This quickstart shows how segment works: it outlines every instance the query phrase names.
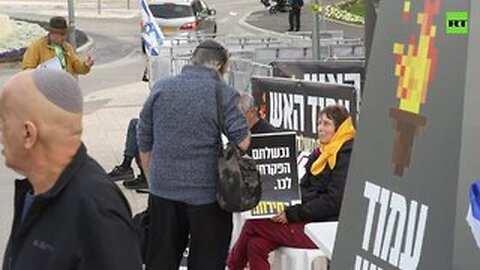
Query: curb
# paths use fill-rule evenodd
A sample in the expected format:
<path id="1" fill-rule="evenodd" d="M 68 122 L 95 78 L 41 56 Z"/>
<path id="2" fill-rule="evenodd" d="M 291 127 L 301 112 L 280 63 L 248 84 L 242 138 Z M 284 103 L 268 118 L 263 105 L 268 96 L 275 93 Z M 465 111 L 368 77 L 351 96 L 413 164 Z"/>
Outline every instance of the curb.
<path id="1" fill-rule="evenodd" d="M 304 38 L 300 36 L 290 35 L 262 28 L 252 25 L 246 22 L 246 18 L 250 16 L 253 12 L 257 12 L 259 10 L 254 10 L 256 11 L 252 11 L 243 16 L 238 22 L 241 26 L 248 28 L 252 30 L 262 32 L 266 34 L 280 37 L 289 38 L 293 38 L 304 39 Z"/>
<path id="2" fill-rule="evenodd" d="M 21 61 L 18 61 L 14 62 L 10 62 L 0 63 L 0 70 L 5 69 L 11 69 L 20 68 L 22 67 L 22 63 Z"/>
<path id="3" fill-rule="evenodd" d="M 81 46 L 82 47 L 77 48 L 76 53 L 79 54 L 79 55 L 88 53 L 93 47 L 94 49 L 95 43 L 94 41 L 90 36 L 86 35 L 88 40 L 86 43 Z M 5 68 L 10 69 L 21 68 L 22 64 L 22 63 L 21 59 L 20 61 L 16 61 L 10 62 L 0 63 L 0 68 L 3 69 Z"/>
<path id="4" fill-rule="evenodd" d="M 87 38 L 87 42 L 78 48 L 77 47 L 76 53 L 79 54 L 84 54 L 91 50 L 93 47 L 94 49 L 95 44 L 94 40 L 88 35 L 84 32 L 83 32 Z"/>
<path id="5" fill-rule="evenodd" d="M 352 24 L 342 21 L 334 19 L 328 18 L 326 16 L 325 21 L 333 22 L 331 23 L 336 23 L 347 26 L 357 28 L 364 28 L 364 25 Z M 319 17 L 321 16 L 319 15 L 318 15 Z"/>
<path id="6" fill-rule="evenodd" d="M 304 39 L 304 37 L 289 34 L 285 34 L 280 32 L 272 31 L 274 30 L 269 30 L 252 25 L 246 22 L 246 18 L 250 16 L 253 13 L 258 11 L 260 10 L 256 10 L 248 13 L 241 18 L 238 23 L 242 26 L 253 30 L 256 31 L 262 32 L 266 34 L 282 37 L 296 38 L 297 37 L 300 39 Z M 338 20 L 327 18 L 325 18 L 325 21 L 355 28 L 364 28 L 364 25 L 351 24 Z M 321 15 L 316 15 L 319 16 Z"/>

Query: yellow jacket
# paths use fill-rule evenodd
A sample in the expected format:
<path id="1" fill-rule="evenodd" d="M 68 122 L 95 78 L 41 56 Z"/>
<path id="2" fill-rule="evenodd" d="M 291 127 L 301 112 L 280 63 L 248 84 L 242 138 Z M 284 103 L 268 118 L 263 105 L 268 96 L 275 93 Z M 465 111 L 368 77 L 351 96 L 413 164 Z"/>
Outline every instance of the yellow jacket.
<path id="1" fill-rule="evenodd" d="M 23 57 L 22 67 L 25 71 L 25 69 L 34 69 L 40 64 L 57 56 L 54 49 L 49 40 L 48 35 L 33 42 L 27 49 Z M 66 67 L 66 71 L 73 75 L 80 74 L 85 74 L 89 72 L 90 68 L 85 65 L 83 61 L 79 59 L 73 48 L 69 43 L 65 42 L 63 45 L 65 56 Z"/>

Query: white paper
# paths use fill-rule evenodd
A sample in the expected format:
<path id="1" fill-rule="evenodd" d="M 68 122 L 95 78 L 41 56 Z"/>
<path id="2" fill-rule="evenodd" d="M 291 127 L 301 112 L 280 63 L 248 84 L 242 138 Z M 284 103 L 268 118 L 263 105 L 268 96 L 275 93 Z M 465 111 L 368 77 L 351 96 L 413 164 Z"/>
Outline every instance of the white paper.
<path id="1" fill-rule="evenodd" d="M 62 66 L 59 59 L 56 57 L 53 58 L 44 62 L 40 64 L 37 68 L 46 68 L 50 69 L 63 70 Z"/>

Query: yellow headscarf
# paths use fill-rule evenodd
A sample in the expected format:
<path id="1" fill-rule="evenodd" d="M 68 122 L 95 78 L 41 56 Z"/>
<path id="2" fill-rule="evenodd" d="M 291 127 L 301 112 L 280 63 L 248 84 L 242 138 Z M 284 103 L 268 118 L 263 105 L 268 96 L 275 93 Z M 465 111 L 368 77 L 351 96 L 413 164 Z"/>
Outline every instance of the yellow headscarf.
<path id="1" fill-rule="evenodd" d="M 314 161 L 309 171 L 314 175 L 318 175 L 324 170 L 327 162 L 331 170 L 335 167 L 336 163 L 337 154 L 338 152 L 345 142 L 355 137 L 356 132 L 353 125 L 351 117 L 349 117 L 341 124 L 332 138 L 329 143 L 325 144 L 320 144 L 321 153 L 319 157 Z"/>

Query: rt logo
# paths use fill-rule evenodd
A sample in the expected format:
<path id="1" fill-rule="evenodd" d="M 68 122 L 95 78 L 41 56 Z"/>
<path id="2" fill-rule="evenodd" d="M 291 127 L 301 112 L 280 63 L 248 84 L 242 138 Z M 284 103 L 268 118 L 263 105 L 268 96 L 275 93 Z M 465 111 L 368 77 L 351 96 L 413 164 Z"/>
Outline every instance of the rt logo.
<path id="1" fill-rule="evenodd" d="M 468 12 L 447 12 L 446 15 L 446 34 L 468 34 L 468 24 L 469 16 Z"/>

